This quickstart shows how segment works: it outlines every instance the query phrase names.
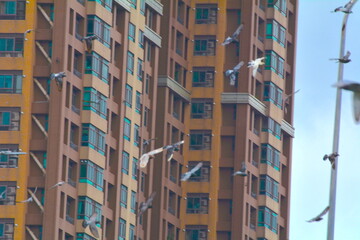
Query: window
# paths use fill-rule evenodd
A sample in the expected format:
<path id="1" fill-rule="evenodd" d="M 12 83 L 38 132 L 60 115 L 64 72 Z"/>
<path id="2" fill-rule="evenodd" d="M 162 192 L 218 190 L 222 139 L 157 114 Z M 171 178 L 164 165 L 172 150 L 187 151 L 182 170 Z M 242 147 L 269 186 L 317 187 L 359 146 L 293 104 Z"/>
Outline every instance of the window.
<path id="1" fill-rule="evenodd" d="M 128 153 L 124 151 L 123 150 L 122 159 L 122 172 L 128 175 L 129 169 L 129 153 Z"/>
<path id="2" fill-rule="evenodd" d="M 283 27 L 276 21 L 272 19 L 267 21 L 266 30 L 266 38 L 268 39 L 272 39 L 279 43 L 281 46 L 285 47 L 286 39 L 286 29 Z"/>
<path id="3" fill-rule="evenodd" d="M 143 193 L 144 192 L 145 184 L 146 176 L 144 172 L 142 172 L 141 175 L 141 182 L 140 189 Z"/>
<path id="4" fill-rule="evenodd" d="M 86 57 L 85 70 L 85 74 L 91 74 L 99 78 L 103 81 L 107 83 L 108 83 L 109 73 L 109 62 L 95 52 L 91 52 L 93 53 L 87 53 Z"/>
<path id="5" fill-rule="evenodd" d="M 96 113 L 106 120 L 107 117 L 107 98 L 106 96 L 102 94 L 94 88 L 88 87 L 84 87 L 83 106 L 83 110 L 90 110 Z"/>
<path id="6" fill-rule="evenodd" d="M 130 223 L 129 234 L 129 238 L 130 236 L 129 240 L 135 240 L 135 226 L 131 224 Z"/>
<path id="7" fill-rule="evenodd" d="M 130 6 L 136 9 L 137 5 L 137 0 L 126 0 L 132 5 Z"/>
<path id="8" fill-rule="evenodd" d="M 211 99 L 192 99 L 191 102 L 191 118 L 196 119 L 208 119 L 212 118 L 213 106 L 213 100 Z"/>
<path id="9" fill-rule="evenodd" d="M 209 68 L 205 67 L 196 67 L 194 68 L 193 69 L 193 73 L 192 86 L 195 87 L 213 87 L 214 85 L 214 68 L 212 67 Z"/>
<path id="10" fill-rule="evenodd" d="M 270 177 L 266 175 L 260 175 L 260 187 L 259 194 L 268 196 L 274 200 L 278 202 L 279 200 L 278 191 L 279 183 Z"/>
<path id="11" fill-rule="evenodd" d="M 266 207 L 262 206 L 259 207 L 258 216 L 258 226 L 265 227 L 266 227 L 272 231 L 277 234 L 278 230 L 277 231 L 278 226 L 277 221 L 277 217 L 278 215 L 270 209 Z"/>
<path id="12" fill-rule="evenodd" d="M 135 35 L 136 29 L 135 25 L 129 22 L 128 31 L 129 31 L 128 35 L 128 39 L 134 42 L 135 42 Z"/>
<path id="13" fill-rule="evenodd" d="M 263 124 L 262 131 L 264 132 L 268 132 L 270 133 L 280 140 L 281 138 L 281 125 L 273 120 L 272 118 L 268 117 L 264 117 L 263 120 Z"/>
<path id="14" fill-rule="evenodd" d="M 15 0 L 11 1 L 1 1 L 0 4 L 0 20 L 24 20 L 25 18 L 26 1 L 24 0 Z"/>
<path id="15" fill-rule="evenodd" d="M 127 199 L 128 191 L 128 187 L 124 186 L 126 185 L 121 185 L 120 201 L 120 205 L 125 208 L 127 208 Z"/>
<path id="16" fill-rule="evenodd" d="M 140 138 L 139 127 L 136 123 L 134 126 L 134 144 L 135 146 L 139 146 Z"/>
<path id="17" fill-rule="evenodd" d="M 125 105 L 131 108 L 132 106 L 132 95 L 133 89 L 130 85 L 126 84 L 125 95 Z"/>
<path id="18" fill-rule="evenodd" d="M 138 38 L 139 46 L 144 49 L 144 33 L 140 28 L 139 31 L 138 37 L 139 39 Z M 146 0 L 142 0 L 144 1 Z"/>
<path id="19" fill-rule="evenodd" d="M 82 135 L 81 146 L 86 146 L 91 148 L 103 155 L 105 155 L 105 133 L 100 130 L 93 125 L 88 123 L 83 123 L 82 126 Z"/>
<path id="20" fill-rule="evenodd" d="M 131 211 L 132 213 L 136 213 L 136 192 L 132 191 L 131 191 L 131 207 L 130 205 Z"/>
<path id="21" fill-rule="evenodd" d="M 1 181 L 0 184 L 0 205 L 15 205 L 16 191 L 16 182 L 9 182 Z"/>
<path id="22" fill-rule="evenodd" d="M 286 4 L 287 0 L 268 0 L 268 7 L 271 7 L 276 9 L 281 12 L 285 17 L 286 15 L 286 9 L 287 11 Z"/>
<path id="23" fill-rule="evenodd" d="M 129 141 L 130 141 L 131 133 L 131 121 L 129 119 L 125 118 L 124 119 L 124 139 L 128 140 Z"/>
<path id="24" fill-rule="evenodd" d="M 214 56 L 216 52 L 216 41 L 215 36 L 195 36 L 194 52 L 194 56 Z"/>
<path id="25" fill-rule="evenodd" d="M 23 54 L 24 38 L 21 33 L 20 37 L 19 34 L 0 34 L 0 57 L 21 57 Z"/>
<path id="26" fill-rule="evenodd" d="M 140 0 L 140 10 L 141 14 L 145 15 L 145 0 Z"/>
<path id="27" fill-rule="evenodd" d="M 18 165 L 18 159 L 19 155 L 12 155 L 4 154 L 0 154 L 0 168 L 16 168 Z M 7 151 L 18 152 L 19 150 L 18 145 L 14 144 L 0 144 L 0 151 Z"/>
<path id="28" fill-rule="evenodd" d="M 103 191 L 103 174 L 104 170 L 100 167 L 89 160 L 82 160 L 84 159 L 80 160 L 80 177 L 79 182 L 82 183 L 87 183 L 93 186 L 98 189 L 98 190 Z"/>
<path id="29" fill-rule="evenodd" d="M 187 204 L 186 213 L 191 214 L 208 214 L 208 210 L 209 194 L 197 193 L 188 193 L 187 196 Z"/>
<path id="30" fill-rule="evenodd" d="M 77 219 L 84 219 L 89 220 L 91 216 L 94 212 L 97 212 L 98 215 L 97 216 L 96 221 L 101 221 L 102 210 L 101 209 L 102 205 L 94 200 L 86 196 L 79 196 L 78 201 L 78 214 Z"/>
<path id="31" fill-rule="evenodd" d="M 11 108 L 1 107 L 0 110 L 0 131 L 19 131 L 20 129 L 20 108 Z"/>
<path id="32" fill-rule="evenodd" d="M 143 62 L 139 57 L 138 59 L 137 72 L 137 76 L 138 80 L 142 81 L 143 77 Z"/>
<path id="33" fill-rule="evenodd" d="M 94 15 L 88 15 L 87 30 L 87 36 L 95 35 L 97 36 L 99 41 L 105 45 L 106 47 L 110 48 L 110 25 L 106 24 L 103 20 L 98 17 Z"/>
<path id="34" fill-rule="evenodd" d="M 217 5 L 215 4 L 196 4 L 195 23 L 198 24 L 216 24 L 217 22 L 217 11 L 218 13 Z"/>
<path id="35" fill-rule="evenodd" d="M 137 91 L 136 92 L 136 102 L 135 109 L 137 113 L 141 114 L 141 93 Z"/>
<path id="36" fill-rule="evenodd" d="M 0 218 L 0 239 L 9 240 L 14 239 L 14 219 L 12 218 Z"/>
<path id="37" fill-rule="evenodd" d="M 193 182 L 209 182 L 210 178 L 210 162 L 203 162 L 203 166 L 190 177 L 188 181 Z M 188 170 L 186 171 L 189 171 L 196 166 L 199 162 L 189 162 L 188 165 Z"/>
<path id="38" fill-rule="evenodd" d="M 96 239 L 85 233 L 76 233 L 76 240 L 96 240 Z"/>
<path id="39" fill-rule="evenodd" d="M 280 76 L 282 78 L 284 78 L 284 59 L 283 59 L 277 54 L 273 51 L 266 51 L 265 68 L 266 70 L 270 70 L 274 72 Z"/>
<path id="40" fill-rule="evenodd" d="M 277 170 L 280 171 L 280 152 L 275 149 L 275 148 L 268 144 L 262 144 L 261 147 L 261 163 L 265 163 L 273 167 Z"/>
<path id="41" fill-rule="evenodd" d="M 112 9 L 112 0 L 88 0 L 91 1 L 95 1 L 99 3 L 103 6 L 109 11 L 113 10 Z"/>
<path id="42" fill-rule="evenodd" d="M 125 220 L 120 218 L 119 223 L 119 240 L 125 240 L 126 238 L 126 222 Z"/>
<path id="43" fill-rule="evenodd" d="M 129 51 L 128 50 L 127 61 L 127 72 L 131 74 L 133 74 L 134 70 L 134 54 Z"/>
<path id="44" fill-rule="evenodd" d="M 190 133 L 190 150 L 210 150 L 211 148 L 211 131 L 203 130 L 191 130 Z"/>
<path id="45" fill-rule="evenodd" d="M 139 179 L 138 178 L 138 158 L 137 160 L 134 156 L 133 158 L 132 165 L 132 178 L 135 180 Z"/>
<path id="46" fill-rule="evenodd" d="M 186 231 L 185 240 L 207 240 L 208 227 L 204 225 L 186 225 Z"/>
<path id="47" fill-rule="evenodd" d="M 22 79 L 23 77 L 21 71 L 0 71 L 0 93 L 14 94 L 18 94 L 22 92 Z"/>
<path id="48" fill-rule="evenodd" d="M 283 92 L 283 91 L 273 83 L 268 81 L 266 82 L 264 82 L 264 101 L 268 101 L 273 103 L 274 104 L 278 107 L 282 109 L 282 104 L 283 98 L 282 100 Z"/>
<path id="49" fill-rule="evenodd" d="M 150 114 L 149 110 L 150 111 L 146 106 L 144 109 L 144 110 L 143 126 L 147 127 L 146 126 L 148 125 L 149 117 L 149 112 Z"/>

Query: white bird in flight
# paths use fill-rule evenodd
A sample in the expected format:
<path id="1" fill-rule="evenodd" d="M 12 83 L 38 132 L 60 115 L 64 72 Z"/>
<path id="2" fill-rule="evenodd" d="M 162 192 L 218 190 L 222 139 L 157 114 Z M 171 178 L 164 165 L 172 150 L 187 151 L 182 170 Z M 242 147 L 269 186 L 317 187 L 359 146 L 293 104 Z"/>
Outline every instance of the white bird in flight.
<path id="1" fill-rule="evenodd" d="M 307 221 L 308 222 L 315 222 L 315 221 L 317 222 L 322 220 L 324 215 L 329 211 L 330 207 L 329 206 L 327 207 L 317 216 Z"/>
<path id="2" fill-rule="evenodd" d="M 163 148 L 159 148 L 154 150 L 153 150 L 147 153 L 144 153 L 140 158 L 140 166 L 141 168 L 145 168 L 147 165 L 150 158 L 154 158 L 154 155 L 160 153 L 164 150 Z"/>
<path id="3" fill-rule="evenodd" d="M 288 107 L 290 103 L 290 97 L 291 97 L 300 91 L 300 89 L 299 89 L 294 92 L 288 95 L 283 92 L 283 102 L 282 100 L 283 108 L 286 115 L 288 108 Z"/>
<path id="4" fill-rule="evenodd" d="M 232 42 L 238 42 L 238 39 L 237 39 L 240 33 L 243 28 L 243 24 L 241 24 L 235 31 L 232 35 L 232 36 L 227 37 L 222 44 L 223 46 L 231 43 Z"/>
<path id="5" fill-rule="evenodd" d="M 226 70 L 225 74 L 228 78 L 229 76 L 230 81 L 230 85 L 234 86 L 236 82 L 236 73 L 239 72 L 240 68 L 244 65 L 244 62 L 242 61 L 240 62 L 232 69 Z"/>
<path id="6" fill-rule="evenodd" d="M 99 223 L 96 219 L 98 214 L 95 212 L 94 212 L 89 219 L 89 220 L 84 219 L 82 223 L 83 228 L 86 229 L 88 225 L 89 226 L 91 233 L 97 238 L 99 238 L 99 235 L 98 230 L 96 224 Z"/>
<path id="7" fill-rule="evenodd" d="M 67 183 L 65 181 L 61 181 L 57 183 L 49 188 L 48 190 L 50 190 L 59 186 L 61 186 Z"/>
<path id="8" fill-rule="evenodd" d="M 265 57 L 260 57 L 262 58 L 258 58 L 254 60 L 252 60 L 249 62 L 248 63 L 248 68 L 253 68 L 252 76 L 255 77 L 258 69 L 260 65 L 264 65 L 266 63 L 262 61 L 265 60 Z"/>
<path id="9" fill-rule="evenodd" d="M 181 176 L 181 181 L 186 181 L 196 172 L 203 166 L 203 163 L 201 162 L 199 163 L 189 171 L 185 173 Z"/>
<path id="10" fill-rule="evenodd" d="M 63 78 L 66 77 L 66 73 L 64 72 L 61 72 L 57 73 L 51 73 L 50 78 L 50 80 L 55 80 L 56 83 L 59 91 L 63 90 L 62 89 L 63 82 Z"/>
<path id="11" fill-rule="evenodd" d="M 354 118 L 356 123 L 360 123 L 360 83 L 357 82 L 344 80 L 345 81 L 339 82 L 333 85 L 335 87 L 353 92 L 353 106 Z"/>
<path id="12" fill-rule="evenodd" d="M 236 175 L 243 176 L 247 176 L 246 169 L 246 163 L 244 162 L 242 162 L 242 166 L 240 170 L 235 172 L 234 172 L 232 176 L 238 176 Z"/>

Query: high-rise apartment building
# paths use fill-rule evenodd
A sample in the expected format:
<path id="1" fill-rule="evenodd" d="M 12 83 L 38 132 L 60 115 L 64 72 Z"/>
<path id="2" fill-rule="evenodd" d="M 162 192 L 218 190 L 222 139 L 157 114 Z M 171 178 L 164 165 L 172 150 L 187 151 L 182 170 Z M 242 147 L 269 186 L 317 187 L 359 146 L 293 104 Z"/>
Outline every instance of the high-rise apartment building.
<path id="1" fill-rule="evenodd" d="M 0 239 L 91 240 L 98 239 L 81 224 L 95 213 L 100 239 L 187 240 L 223 239 L 242 240 L 287 240 L 289 233 L 289 212 L 293 109 L 292 97 L 287 98 L 294 90 L 295 53 L 298 0 L 54 0 L 0 0 L 0 149 Z M 150 160 L 146 168 L 139 168 L 139 159 L 143 152 L 185 139 L 170 161 L 166 161 L 166 152 L 159 154 Z M 246 62 L 265 56 L 265 63 L 253 78 L 251 69 L 246 68 Z M 156 192 L 153 204 L 141 217 L 137 216 L 138 204 L 147 200 L 152 192 Z M 231 84 L 224 72 L 241 62 L 245 63 L 236 76 L 235 84 Z M 200 162 L 204 164 L 187 182 L 181 182 L 179 177 Z M 236 41 L 224 46 L 220 44 L 236 30 L 241 23 L 243 28 Z M 245 162 L 247 177 L 232 176 Z M 63 71 L 66 77 L 49 77 Z M 146 145 L 143 141 L 156 138 Z M 32 202 L 20 202 L 31 197 Z"/>

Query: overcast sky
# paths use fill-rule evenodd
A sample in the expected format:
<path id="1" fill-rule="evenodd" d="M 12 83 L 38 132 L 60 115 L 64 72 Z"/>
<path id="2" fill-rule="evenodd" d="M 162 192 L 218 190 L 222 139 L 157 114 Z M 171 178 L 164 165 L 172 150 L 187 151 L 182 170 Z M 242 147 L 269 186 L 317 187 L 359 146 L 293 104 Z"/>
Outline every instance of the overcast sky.
<path id="1" fill-rule="evenodd" d="M 296 77 L 296 89 L 301 89 L 295 99 L 295 138 L 293 144 L 293 151 L 290 236 L 290 240 L 319 240 L 326 239 L 327 233 L 327 215 L 322 222 L 309 223 L 305 222 L 318 214 L 328 205 L 329 199 L 330 177 L 330 162 L 321 160 L 324 154 L 332 152 L 333 133 L 336 89 L 330 86 L 337 81 L 338 64 L 327 59 L 339 56 L 341 23 L 343 18 L 343 13 L 331 13 L 335 8 L 346 4 L 348 0 L 299 0 Z M 335 232 L 335 239 L 359 239 L 359 223 L 357 219 L 360 213 L 360 171 L 360 125 L 355 124 L 352 109 L 352 94 L 343 90 L 342 104 L 338 175 Z M 352 62 L 345 65 L 344 78 L 360 82 L 360 27 L 360 3 L 358 2 L 353 9 L 354 13 L 350 15 L 348 23 L 346 50 L 350 50 Z"/>

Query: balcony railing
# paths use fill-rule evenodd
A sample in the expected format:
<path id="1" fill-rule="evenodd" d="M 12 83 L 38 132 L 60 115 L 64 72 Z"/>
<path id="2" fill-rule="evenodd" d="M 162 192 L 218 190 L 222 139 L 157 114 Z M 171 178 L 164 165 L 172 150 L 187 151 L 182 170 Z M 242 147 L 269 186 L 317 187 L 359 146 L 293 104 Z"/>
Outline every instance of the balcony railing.
<path id="1" fill-rule="evenodd" d="M 10 52 L 1 51 L 0 53 L 0 57 L 22 57 L 23 53 L 22 55 L 22 52 L 16 51 L 8 51 Z"/>

